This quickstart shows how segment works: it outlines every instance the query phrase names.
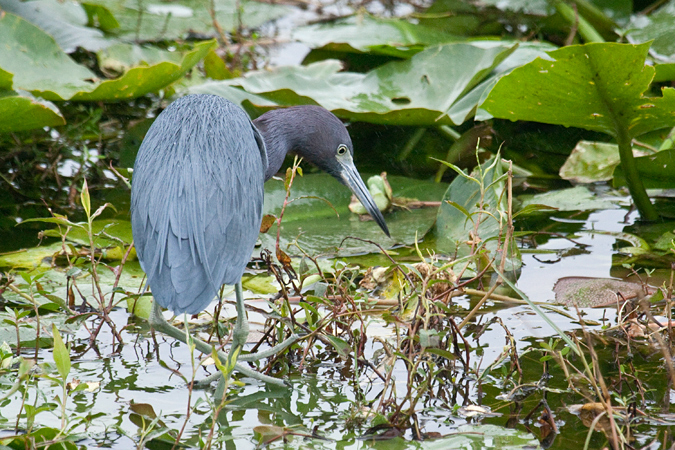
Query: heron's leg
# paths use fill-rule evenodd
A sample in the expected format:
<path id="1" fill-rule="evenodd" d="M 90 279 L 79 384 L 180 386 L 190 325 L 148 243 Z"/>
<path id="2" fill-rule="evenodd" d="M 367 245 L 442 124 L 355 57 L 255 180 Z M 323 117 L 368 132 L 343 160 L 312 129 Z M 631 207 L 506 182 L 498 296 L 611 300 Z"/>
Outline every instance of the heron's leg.
<path id="1" fill-rule="evenodd" d="M 154 329 L 185 343 L 185 332 L 168 323 L 162 314 L 161 307 L 156 301 L 153 301 L 153 307 L 149 319 L 150 324 Z M 243 375 L 271 384 L 285 386 L 284 381 L 279 379 L 268 376 L 255 371 L 247 366 L 236 364 L 234 369 Z M 212 350 L 212 346 L 199 339 L 194 338 L 193 341 L 197 349 L 201 352 L 207 354 L 211 354 Z M 300 338 L 296 335 L 292 335 L 290 338 L 273 348 L 279 351 L 288 346 Z M 228 354 L 218 350 L 218 356 L 222 362 L 228 361 Z M 241 343 L 241 338 L 243 334 L 240 329 L 238 338 Z M 243 315 L 238 314 L 237 323 Z M 243 294 L 242 296 L 241 307 L 243 310 Z M 246 336 L 248 326 L 246 321 Z M 242 320 L 247 321 L 244 315 Z M 235 325 L 235 333 L 237 329 L 237 325 Z M 243 343 L 247 342 L 245 337 Z M 237 307 L 238 312 L 240 307 Z"/>
<path id="2" fill-rule="evenodd" d="M 239 361 L 248 362 L 256 361 L 273 356 L 282 351 L 300 339 L 300 336 L 296 334 L 292 334 L 292 335 L 283 341 L 276 345 L 267 349 L 259 351 L 255 353 L 251 353 L 240 355 L 238 359 Z"/>
<path id="3" fill-rule="evenodd" d="M 251 362 L 256 361 L 276 355 L 294 343 L 298 341 L 300 337 L 296 334 L 292 334 L 291 336 L 274 346 L 264 350 L 259 351 L 255 353 L 250 353 L 239 356 L 238 361 Z M 246 319 L 242 292 L 242 300 L 240 306 L 237 293 L 237 324 L 233 333 L 237 333 L 237 327 L 239 324 L 239 319 L 243 316 L 245 322 L 246 340 L 248 336 L 248 323 Z"/>
<path id="4" fill-rule="evenodd" d="M 236 304 L 235 302 L 237 317 L 233 333 L 232 348 L 239 346 L 243 347 L 247 343 L 249 332 L 249 328 L 245 306 L 241 282 L 237 282 L 235 286 Z M 246 362 L 257 361 L 274 355 L 287 348 L 299 339 L 299 335 L 293 334 L 287 339 L 273 347 L 257 352 L 238 356 L 238 360 Z"/>
<path id="5" fill-rule="evenodd" d="M 235 285 L 236 304 L 235 302 L 237 316 L 232 338 L 232 348 L 237 347 L 243 347 L 247 341 L 249 333 L 249 327 L 244 303 L 243 292 L 241 281 L 238 281 Z"/>

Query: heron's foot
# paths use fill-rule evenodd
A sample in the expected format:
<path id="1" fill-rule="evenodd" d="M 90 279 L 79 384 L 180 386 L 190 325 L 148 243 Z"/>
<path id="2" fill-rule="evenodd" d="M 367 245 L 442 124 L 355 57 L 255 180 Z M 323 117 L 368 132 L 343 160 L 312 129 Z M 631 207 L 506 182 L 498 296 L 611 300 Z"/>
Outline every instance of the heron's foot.
<path id="1" fill-rule="evenodd" d="M 172 337 L 184 343 L 186 342 L 186 338 L 185 331 L 179 329 L 172 325 L 164 318 L 160 306 L 155 302 L 149 320 L 150 325 L 156 330 Z M 283 350 L 291 345 L 300 338 L 294 334 L 287 339 L 274 347 L 253 354 L 239 355 L 238 360 L 245 361 L 256 361 L 273 355 Z M 238 372 L 245 376 L 253 378 L 266 383 L 281 386 L 287 386 L 283 380 L 271 377 L 260 373 L 246 366 L 236 363 L 233 370 Z M 205 354 L 211 354 L 213 346 L 199 339 L 193 337 L 193 341 L 197 350 Z M 205 386 L 218 379 L 222 374 L 219 372 L 197 384 L 197 386 Z M 229 352 L 218 351 L 217 354 L 223 364 L 226 364 L 229 359 Z M 243 337 L 243 333 L 240 333 L 240 337 Z"/>
<path id="2" fill-rule="evenodd" d="M 238 360 L 246 362 L 256 361 L 273 356 L 289 347 L 291 345 L 299 340 L 300 336 L 296 334 L 292 334 L 290 337 L 278 344 L 268 349 L 263 350 L 255 353 L 251 353 L 240 355 L 239 356 Z"/>
<path id="3" fill-rule="evenodd" d="M 222 373 L 218 372 L 216 372 L 200 380 L 196 380 L 193 385 L 194 387 L 202 389 L 210 386 L 213 382 L 218 381 L 221 377 L 222 379 Z"/>
<path id="4" fill-rule="evenodd" d="M 260 360 L 264 358 L 270 357 L 284 350 L 300 339 L 300 336 L 293 334 L 287 339 L 275 346 L 259 352 L 243 355 L 239 355 L 238 361 L 248 362 Z M 236 364 L 234 370 L 244 375 L 266 383 L 286 387 L 290 387 L 290 383 L 283 380 L 271 377 L 260 373 L 246 366 L 240 364 Z M 219 381 L 219 384 L 223 379 L 222 374 L 218 372 L 195 382 L 195 386 L 199 388 L 205 388 L 209 386 L 214 382 Z M 219 351 L 218 355 L 221 361 L 229 356 L 226 352 Z"/>
<path id="5" fill-rule="evenodd" d="M 290 383 L 284 380 L 272 377 L 258 372 L 246 366 L 236 364 L 234 370 L 248 377 L 256 379 L 265 383 L 285 387 L 290 387 Z M 220 381 L 224 378 L 221 372 L 217 372 L 201 380 L 196 381 L 194 385 L 198 388 L 205 388 L 211 385 L 213 382 Z"/>

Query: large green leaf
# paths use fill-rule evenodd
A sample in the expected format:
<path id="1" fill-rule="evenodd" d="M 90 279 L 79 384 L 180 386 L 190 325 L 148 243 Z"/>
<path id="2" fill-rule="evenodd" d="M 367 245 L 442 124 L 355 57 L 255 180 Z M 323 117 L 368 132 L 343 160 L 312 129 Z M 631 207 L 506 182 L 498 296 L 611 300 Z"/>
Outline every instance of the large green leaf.
<path id="1" fill-rule="evenodd" d="M 96 53 L 100 69 L 106 73 L 122 73 L 136 66 L 148 66 L 158 64 L 164 62 L 170 62 L 180 65 L 182 58 L 181 53 L 163 50 L 156 47 L 122 43 L 118 43 Z"/>
<path id="2" fill-rule="evenodd" d="M 426 47 L 465 39 L 420 25 L 411 23 L 403 19 L 387 19 L 374 17 L 368 14 L 360 14 L 333 22 L 314 24 L 298 28 L 293 33 L 293 38 L 312 48 L 331 51 L 381 54 L 408 58 Z"/>
<path id="3" fill-rule="evenodd" d="M 573 150 L 561 168 L 559 172 L 560 177 L 564 179 L 579 183 L 590 183 L 598 181 L 606 181 L 611 179 L 615 169 L 620 164 L 620 158 L 617 144 L 610 143 L 587 141 L 580 141 Z"/>
<path id="4" fill-rule="evenodd" d="M 475 114 L 477 120 L 486 120 L 480 116 L 480 109 L 477 115 L 477 106 L 483 103 L 489 93 L 499 79 L 514 69 L 530 62 L 539 57 L 547 57 L 546 53 L 558 49 L 554 45 L 544 42 L 525 42 L 519 43 L 518 48 L 498 65 L 486 79 L 457 101 L 448 111 L 448 115 L 453 123 L 460 124 L 467 120 Z"/>
<path id="5" fill-rule="evenodd" d="M 635 137 L 650 131 L 675 125 L 675 89 L 667 88 L 662 90 L 663 97 L 643 97 L 654 75 L 654 67 L 644 65 L 649 44 L 634 45 L 606 43 L 566 47 L 549 53 L 552 60 L 538 58 L 502 77 L 489 94 L 482 107 L 495 117 L 513 120 L 524 120 L 578 127 L 602 132 L 615 136 L 624 129 L 630 137 Z"/>
<path id="6" fill-rule="evenodd" d="M 516 49 L 517 45 L 506 45 L 497 42 L 489 44 L 477 45 L 461 43 L 443 45 L 427 49 L 413 56 L 410 60 L 390 62 L 365 74 L 342 72 L 340 63 L 330 60 L 301 67 L 283 67 L 271 72 L 254 72 L 245 77 L 193 87 L 190 92 L 212 93 L 227 97 L 232 86 L 238 86 L 250 93 L 255 94 L 282 105 L 309 103 L 316 103 L 332 111 L 338 116 L 357 121 L 386 124 L 434 126 L 444 124 L 453 124 L 447 113 L 455 102 L 484 79 L 492 70 Z"/>
<path id="7" fill-rule="evenodd" d="M 658 83 L 666 81 L 671 81 L 675 80 L 675 63 L 666 63 L 662 64 L 658 64 L 654 66 L 656 71 L 655 76 L 653 82 Z"/>
<path id="8" fill-rule="evenodd" d="M 79 325 L 66 324 L 66 316 L 58 314 L 51 314 L 40 318 L 39 339 L 40 345 L 45 347 L 50 346 L 53 341 L 51 334 L 47 332 L 49 325 L 54 325 L 59 329 L 64 331 L 75 332 L 79 329 Z M 35 345 L 33 344 L 38 337 L 38 323 L 34 317 L 21 318 L 18 334 L 22 346 Z M 0 342 L 6 342 L 13 346 L 17 346 L 17 331 L 16 326 L 12 324 L 13 319 L 12 315 L 4 311 L 0 311 Z"/>
<path id="9" fill-rule="evenodd" d="M 119 100 L 139 97 L 149 93 L 155 92 L 181 78 L 217 45 L 215 41 L 207 41 L 194 44 L 194 50 L 186 52 L 177 58 L 172 58 L 172 61 L 165 61 L 131 68 L 119 78 L 101 82 L 92 92 L 84 92 L 75 94 L 72 99 L 77 100 L 95 101 L 100 100 Z"/>
<path id="10" fill-rule="evenodd" d="M 632 139 L 648 132 L 663 128 L 672 128 L 675 124 L 675 88 L 662 88 L 662 97 L 646 97 L 642 94 L 647 90 L 654 77 L 655 69 L 644 64 L 650 44 L 633 45 L 608 43 L 598 43 L 563 48 L 550 53 L 554 61 L 538 59 L 502 77 L 489 94 L 482 107 L 496 117 L 514 120 L 527 120 L 582 128 L 606 133 L 615 137 L 617 141 L 622 167 L 626 174 L 626 183 L 643 220 L 653 221 L 658 218 L 658 213 L 650 202 L 633 156 L 631 146 Z"/>
<path id="11" fill-rule="evenodd" d="M 451 449 L 462 450 L 485 449 L 489 448 L 503 450 L 523 450 L 541 447 L 540 443 L 535 436 L 528 432 L 515 429 L 506 428 L 490 424 L 466 424 L 458 427 L 456 431 L 446 436 L 436 439 L 428 439 L 420 442 L 418 449 L 423 450 L 438 450 Z M 400 448 L 412 448 L 402 444 Z"/>
<path id="12" fill-rule="evenodd" d="M 96 29 L 87 27 L 88 18 L 86 12 L 79 3 L 70 1 L 64 2 L 53 0 L 36 0 L 24 2 L 17 0 L 0 0 L 0 9 L 19 16 L 41 29 L 52 37 L 64 52 L 72 53 L 78 46 L 93 52 L 106 47 L 113 42 L 106 39 L 102 32 Z"/>
<path id="13" fill-rule="evenodd" d="M 0 254 L 0 267 L 11 269 L 34 269 L 44 264 L 45 267 L 49 267 L 53 255 L 62 251 L 62 243 L 58 242 L 50 245 L 34 247 L 29 249 L 24 249 Z"/>
<path id="14" fill-rule="evenodd" d="M 635 158 L 638 171 L 646 188 L 669 189 L 675 188 L 675 150 L 663 150 L 651 155 Z M 626 184 L 625 174 L 621 165 L 614 171 L 614 186 L 621 186 Z"/>
<path id="15" fill-rule="evenodd" d="M 193 50 L 185 53 L 179 63 L 170 61 L 159 62 L 154 64 L 130 69 L 121 77 L 115 80 L 99 81 L 94 73 L 73 61 L 56 43 L 51 37 L 38 28 L 17 16 L 8 13 L 0 18 L 0 34 L 3 44 L 0 48 L 0 67 L 13 75 L 14 88 L 27 90 L 48 100 L 112 100 L 132 98 L 156 91 L 180 78 L 215 46 L 215 42 L 211 41 L 196 44 Z"/>
<path id="16" fill-rule="evenodd" d="M 145 41 L 185 39 L 189 34 L 215 36 L 214 22 L 209 12 L 212 2 L 198 0 L 164 1 L 140 2 L 136 0 L 90 0 L 87 4 L 105 6 L 110 10 L 120 23 L 120 28 L 115 30 L 118 35 L 124 38 Z M 217 0 L 213 2 L 217 22 L 226 33 L 242 25 L 246 27 L 255 27 L 280 16 L 288 11 L 287 7 L 266 3 L 259 3 L 254 1 Z"/>
<path id="17" fill-rule="evenodd" d="M 94 246 L 98 249 L 103 249 L 122 245 L 126 246 L 131 244 L 133 238 L 130 221 L 118 219 L 103 219 L 93 221 L 92 226 L 92 232 L 94 236 Z M 86 247 L 90 246 L 88 234 L 84 228 L 73 227 L 66 236 L 67 240 L 81 245 Z M 44 232 L 46 236 L 61 238 L 58 229 L 51 229 Z"/>
<path id="18" fill-rule="evenodd" d="M 281 249 L 292 254 L 299 254 L 299 249 L 286 245 L 296 239 L 301 247 L 311 255 L 323 253 L 334 253 L 345 237 L 349 236 L 376 241 L 386 248 L 396 244 L 413 244 L 416 238 L 421 239 L 433 224 L 436 216 L 437 208 L 428 208 L 395 211 L 384 215 L 391 233 L 391 240 L 385 236 L 374 221 L 361 221 L 357 215 L 350 213 L 348 206 L 351 195 L 350 191 L 328 174 L 312 174 L 295 178 L 291 192 L 291 198 L 312 197 L 299 199 L 288 206 L 282 218 Z M 416 198 L 422 201 L 439 201 L 447 185 L 395 176 L 388 177 L 393 190 L 394 197 Z M 278 215 L 285 196 L 284 183 L 279 181 L 269 181 L 265 186 L 265 198 L 264 213 Z M 378 248 L 370 244 L 355 240 L 346 240 L 342 246 L 341 255 L 361 253 L 378 252 Z M 264 247 L 274 249 L 277 229 L 274 225 L 267 234 L 261 234 L 261 240 Z M 320 199 L 326 199 L 332 206 Z"/>
<path id="19" fill-rule="evenodd" d="M 450 185 L 444 195 L 442 204 L 438 211 L 435 231 L 437 239 L 438 248 L 446 252 L 462 257 L 472 254 L 472 245 L 475 245 L 474 251 L 488 240 L 494 240 L 486 246 L 489 250 L 497 247 L 495 239 L 500 233 L 502 227 L 500 221 L 506 209 L 506 198 L 503 194 L 505 185 L 503 180 L 496 182 L 504 174 L 500 163 L 494 164 L 494 158 L 481 165 L 483 174 L 482 189 L 480 181 L 480 172 L 477 168 L 470 176 L 457 176 Z M 472 243 L 471 234 L 477 239 Z"/>
<path id="20" fill-rule="evenodd" d="M 522 209 L 530 205 L 543 205 L 555 208 L 560 211 L 586 211 L 598 209 L 612 209 L 617 207 L 615 203 L 611 199 L 601 198 L 582 185 L 571 188 L 546 192 L 533 195 L 523 195 L 518 198 L 522 201 Z"/>
<path id="21" fill-rule="evenodd" d="M 671 0 L 655 12 L 649 15 L 642 14 L 634 16 L 628 28 L 627 37 L 633 42 L 639 43 L 653 41 L 651 48 L 652 52 L 660 59 L 667 62 L 675 62 L 675 1 Z"/>
<path id="22" fill-rule="evenodd" d="M 58 45 L 53 38 L 36 26 L 17 16 L 10 13 L 3 13 L 0 17 L 0 68 L 14 75 L 13 81 L 15 89 L 22 89 L 42 96 L 48 99 L 67 99 L 79 91 L 92 91 L 95 85 L 93 81 L 97 76 L 85 67 L 74 62 Z"/>
<path id="23" fill-rule="evenodd" d="M 46 126 L 56 126 L 65 124 L 65 120 L 55 105 L 48 101 L 36 98 L 27 92 L 0 91 L 0 133 L 11 132 L 34 129 Z"/>

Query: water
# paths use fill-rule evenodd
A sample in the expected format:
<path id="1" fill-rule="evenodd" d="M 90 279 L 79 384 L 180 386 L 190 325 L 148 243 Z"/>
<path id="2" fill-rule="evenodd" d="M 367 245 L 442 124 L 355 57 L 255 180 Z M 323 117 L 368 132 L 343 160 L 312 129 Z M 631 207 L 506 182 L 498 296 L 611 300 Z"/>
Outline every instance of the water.
<path id="1" fill-rule="evenodd" d="M 145 321 L 131 317 L 124 309 L 115 309 L 111 315 L 125 342 L 123 346 L 112 345 L 112 335 L 104 324 L 96 346 L 74 360 L 70 379 L 101 384 L 94 392 L 77 392 L 68 399 L 68 418 L 93 417 L 86 427 L 87 443 L 125 449 L 139 442 L 139 427 L 132 422 L 131 404 L 149 403 L 172 434 L 185 427 L 182 441 L 196 447 L 208 435 L 213 415 L 212 389 L 190 391 L 185 381 L 192 378 L 201 379 L 215 371 L 213 366 L 196 366 L 193 372 L 188 346 L 158 334 L 152 335 Z M 319 343 L 310 349 L 299 371 L 303 351 L 297 351 L 284 363 L 291 372 L 284 376 L 292 384 L 290 389 L 269 387 L 248 378 L 228 391 L 233 403 L 218 416 L 215 436 L 222 441 L 215 448 L 256 448 L 254 428 L 260 426 L 276 426 L 296 433 L 315 434 L 327 440 L 287 437 L 294 445 L 304 448 L 337 448 L 356 449 L 387 445 L 359 439 L 370 422 L 366 415 L 381 402 L 385 383 L 364 367 L 355 365 L 351 358 L 342 359 Z M 525 253 L 518 285 L 533 301 L 548 301 L 554 297 L 553 284 L 563 276 L 610 277 L 613 271 L 611 257 L 617 243 L 615 237 L 597 231 L 618 232 L 625 228 L 626 209 L 593 211 L 584 218 L 572 219 L 563 215 L 554 220 L 551 230 L 562 234 L 546 235 L 537 249 L 554 253 Z M 507 423 L 509 405 L 495 397 L 512 386 L 503 385 L 500 376 L 489 375 L 479 383 L 474 375 L 482 372 L 504 351 L 505 335 L 502 327 L 493 322 L 476 342 L 467 336 L 474 348 L 471 354 L 472 373 L 466 373 L 460 364 L 450 365 L 444 376 L 433 381 L 438 384 L 422 396 L 415 409 L 419 427 L 425 433 L 447 435 L 456 432 L 460 425 L 477 422 L 475 418 L 461 416 L 453 410 L 457 406 L 473 404 L 485 405 L 500 415 L 482 421 L 503 426 Z M 485 324 L 498 317 L 514 336 L 525 372 L 524 382 L 536 382 L 541 373 L 540 353 L 524 353 L 556 333 L 526 305 L 509 307 L 494 303 L 475 319 L 475 325 Z M 574 401 L 570 394 L 548 394 L 549 404 L 556 413 L 561 434 L 552 448 L 562 448 L 586 436 L 576 417 L 566 412 L 561 403 Z M 378 339 L 395 341 L 394 327 L 375 315 L 366 319 L 368 336 L 364 356 L 376 364 L 381 361 L 374 356 L 383 347 Z M 52 401 L 61 392 L 50 380 L 37 378 L 37 386 L 28 390 L 27 403 Z M 392 371 L 394 399 L 406 398 L 408 370 L 399 358 Z M 611 310 L 585 309 L 584 320 L 613 324 L 616 317 Z M 21 405 L 18 394 L 0 412 L 8 420 L 2 428 L 11 428 Z M 60 427 L 59 410 L 38 414 L 36 422 L 39 426 Z M 579 329 L 578 320 L 553 313 L 548 314 L 563 331 Z M 90 334 L 81 327 L 69 340 L 78 352 L 87 346 Z M 262 330 L 265 316 L 250 312 L 253 335 Z M 415 446 L 409 429 L 396 442 L 397 447 Z M 467 298 L 459 298 L 454 300 L 460 308 L 470 309 L 472 302 Z M 41 363 L 52 361 L 51 349 L 40 350 Z M 556 378 L 552 384 L 565 388 L 564 376 L 554 368 Z M 230 318 L 235 311 L 229 305 L 222 314 Z M 257 309 L 266 309 L 265 301 L 252 302 Z M 573 241 L 564 237 L 571 230 L 575 230 Z M 531 410 L 536 404 L 536 400 L 525 402 Z M 516 428 L 525 429 L 521 421 L 516 421 Z M 271 447 L 282 446 L 281 439 Z M 636 219 L 632 212 L 627 221 Z"/>

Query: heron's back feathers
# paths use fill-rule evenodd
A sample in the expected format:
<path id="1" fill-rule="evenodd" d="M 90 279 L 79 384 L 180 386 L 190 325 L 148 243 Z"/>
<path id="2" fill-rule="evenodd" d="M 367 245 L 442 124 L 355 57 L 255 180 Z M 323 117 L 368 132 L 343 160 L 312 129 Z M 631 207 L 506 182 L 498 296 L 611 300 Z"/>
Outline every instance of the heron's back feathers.
<path id="1" fill-rule="evenodd" d="M 233 284 L 239 281 L 250 258 L 258 233 L 262 215 L 264 175 L 267 164 L 263 140 L 243 110 L 221 97 L 206 95 L 191 95 L 177 100 L 161 113 L 148 132 L 137 155 L 133 174 L 131 213 L 133 234 L 138 256 L 156 301 L 177 313 L 186 312 L 192 314 L 200 312 L 215 298 L 222 284 Z"/>

